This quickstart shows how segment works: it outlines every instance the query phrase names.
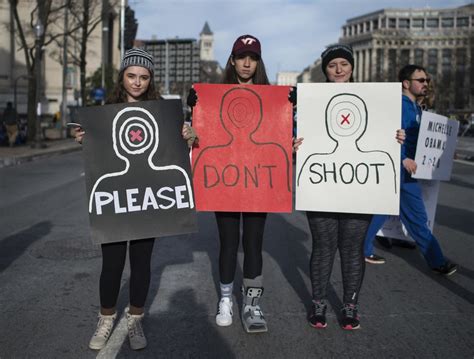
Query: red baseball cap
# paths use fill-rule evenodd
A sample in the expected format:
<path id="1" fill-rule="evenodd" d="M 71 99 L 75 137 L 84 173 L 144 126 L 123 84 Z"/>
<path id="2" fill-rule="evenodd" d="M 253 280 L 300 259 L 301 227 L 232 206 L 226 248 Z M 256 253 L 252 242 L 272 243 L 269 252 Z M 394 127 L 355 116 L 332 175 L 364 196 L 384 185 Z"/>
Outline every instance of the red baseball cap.
<path id="1" fill-rule="evenodd" d="M 232 55 L 237 56 L 242 54 L 248 52 L 255 54 L 259 57 L 261 57 L 261 48 L 260 41 L 255 37 L 251 35 L 243 35 L 238 37 L 234 43 L 232 50 Z"/>

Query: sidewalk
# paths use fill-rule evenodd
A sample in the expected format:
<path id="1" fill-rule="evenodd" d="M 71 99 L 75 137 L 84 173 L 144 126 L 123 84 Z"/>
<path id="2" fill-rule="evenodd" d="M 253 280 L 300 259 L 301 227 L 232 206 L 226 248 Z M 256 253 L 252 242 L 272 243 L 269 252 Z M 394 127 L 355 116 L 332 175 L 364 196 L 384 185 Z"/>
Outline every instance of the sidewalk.
<path id="1" fill-rule="evenodd" d="M 8 147 L 0 147 L 0 168 L 4 167 L 13 166 L 21 163 L 35 160 L 40 158 L 47 157 L 58 154 L 61 154 L 81 150 L 81 146 L 75 142 L 71 137 L 70 139 L 50 140 L 43 141 L 47 147 L 42 149 L 31 148 L 29 144 L 16 146 L 12 148 Z"/>

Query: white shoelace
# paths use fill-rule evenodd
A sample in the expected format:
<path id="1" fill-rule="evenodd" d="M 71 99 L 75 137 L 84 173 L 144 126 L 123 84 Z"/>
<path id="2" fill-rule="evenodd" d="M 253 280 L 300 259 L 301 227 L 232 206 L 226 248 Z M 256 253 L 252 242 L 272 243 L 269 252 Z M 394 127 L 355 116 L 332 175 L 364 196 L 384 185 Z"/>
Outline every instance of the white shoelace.
<path id="1" fill-rule="evenodd" d="M 144 337 L 143 326 L 142 328 L 141 322 L 141 318 L 132 318 L 128 320 L 128 328 L 130 336 L 133 337 L 135 336 Z"/>
<path id="2" fill-rule="evenodd" d="M 114 320 L 115 319 L 109 318 L 100 317 L 96 330 L 95 335 L 96 336 L 108 337 L 110 333 L 113 326 Z"/>
<path id="3" fill-rule="evenodd" d="M 231 303 L 230 301 L 226 301 L 222 299 L 221 300 L 219 303 L 219 309 L 218 314 L 221 315 L 231 315 Z"/>

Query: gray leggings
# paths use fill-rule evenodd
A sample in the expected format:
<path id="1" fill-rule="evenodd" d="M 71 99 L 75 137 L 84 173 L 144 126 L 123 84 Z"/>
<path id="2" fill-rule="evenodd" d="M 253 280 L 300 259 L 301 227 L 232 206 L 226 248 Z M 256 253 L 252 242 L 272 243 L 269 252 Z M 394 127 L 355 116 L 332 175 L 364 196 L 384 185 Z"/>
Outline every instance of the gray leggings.
<path id="1" fill-rule="evenodd" d="M 348 303 L 357 304 L 359 293 L 362 284 L 365 268 L 365 263 L 363 251 L 364 240 L 372 215 L 364 214 L 335 213 L 317 212 L 307 212 L 307 216 L 312 236 L 312 252 L 310 262 L 310 275 L 314 300 L 321 300 L 327 298 L 327 287 L 332 269 L 336 251 L 338 248 L 340 253 L 343 284 L 343 302 Z"/>

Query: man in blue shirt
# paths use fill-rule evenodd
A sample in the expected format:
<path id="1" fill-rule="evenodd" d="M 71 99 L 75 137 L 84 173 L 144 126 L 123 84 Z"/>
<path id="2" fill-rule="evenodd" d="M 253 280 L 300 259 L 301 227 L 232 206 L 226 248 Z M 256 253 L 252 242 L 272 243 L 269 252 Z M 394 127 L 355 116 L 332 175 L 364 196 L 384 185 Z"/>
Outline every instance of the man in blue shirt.
<path id="1" fill-rule="evenodd" d="M 402 127 L 405 131 L 406 138 L 402 148 L 401 158 L 402 162 L 400 197 L 400 218 L 410 235 L 416 242 L 429 266 L 433 271 L 445 275 L 450 275 L 457 271 L 457 265 L 446 260 L 443 254 L 438 241 L 427 225 L 427 216 L 419 183 L 410 176 L 416 172 L 417 165 L 414 161 L 422 111 L 416 100 L 427 94 L 429 79 L 424 68 L 416 65 L 407 65 L 399 71 L 399 80 L 402 84 Z M 383 225 L 387 217 L 383 215 L 377 215 L 373 218 L 368 230 L 365 241 L 365 257 L 369 263 L 371 257 L 376 257 L 373 253 L 373 241 L 377 232 Z"/>

